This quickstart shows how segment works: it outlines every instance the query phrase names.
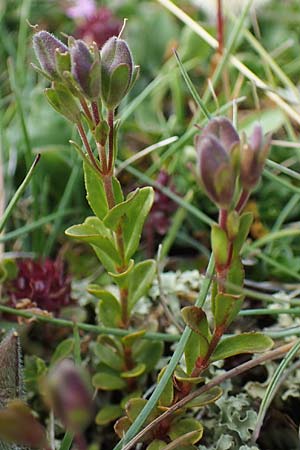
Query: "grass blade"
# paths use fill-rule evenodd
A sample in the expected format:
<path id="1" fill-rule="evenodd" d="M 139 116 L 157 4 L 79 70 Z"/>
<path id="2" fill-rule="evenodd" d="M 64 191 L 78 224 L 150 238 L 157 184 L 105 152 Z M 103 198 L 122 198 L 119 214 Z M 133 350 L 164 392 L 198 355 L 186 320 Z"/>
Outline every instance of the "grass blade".
<path id="1" fill-rule="evenodd" d="M 13 210 L 23 193 L 30 181 L 33 175 L 35 167 L 40 159 L 40 155 L 38 154 L 35 158 L 26 176 L 14 195 L 4 212 L 4 214 L 0 220 L 0 234 L 3 230 L 5 225 Z"/>
<path id="2" fill-rule="evenodd" d="M 294 357 L 300 348 L 300 341 L 298 340 L 279 365 L 273 375 L 260 406 L 255 429 L 253 433 L 252 440 L 255 442 L 259 436 L 260 430 L 262 426 L 264 418 L 268 408 L 274 397 L 280 385 L 280 379 L 284 371 L 289 363 Z"/>

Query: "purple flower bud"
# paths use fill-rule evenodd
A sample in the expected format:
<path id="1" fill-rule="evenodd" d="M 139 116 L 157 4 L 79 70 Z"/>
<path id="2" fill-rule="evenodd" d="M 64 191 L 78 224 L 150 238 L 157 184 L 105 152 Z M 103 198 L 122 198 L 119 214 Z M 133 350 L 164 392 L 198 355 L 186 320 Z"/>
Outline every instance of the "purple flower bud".
<path id="1" fill-rule="evenodd" d="M 228 208 L 232 202 L 235 188 L 237 173 L 237 164 L 240 140 L 236 131 L 229 120 L 225 118 L 217 118 L 210 121 L 203 130 L 201 135 L 196 137 L 195 142 L 199 165 L 199 171 L 202 183 L 205 190 L 210 199 L 222 208 Z"/>
<path id="2" fill-rule="evenodd" d="M 240 177 L 241 183 L 244 189 L 248 190 L 252 190 L 258 183 L 260 179 L 265 163 L 267 157 L 270 149 L 271 135 L 269 134 L 264 138 L 262 129 L 260 125 L 256 125 L 253 130 L 250 140 L 249 144 L 245 143 L 241 148 L 240 173 Z"/>
<path id="3" fill-rule="evenodd" d="M 46 398 L 55 412 L 67 429 L 77 433 L 85 428 L 90 421 L 93 409 L 92 404 L 92 394 L 89 386 L 82 372 L 71 360 L 65 359 L 58 363 L 49 373 L 44 385 Z"/>
<path id="4" fill-rule="evenodd" d="M 117 107 L 121 101 L 128 92 L 136 79 L 138 72 L 138 67 L 134 65 L 132 54 L 125 40 L 123 40 L 114 36 L 107 41 L 102 48 L 101 53 L 102 83 L 102 97 L 104 102 L 109 109 L 113 109 Z"/>
<path id="5" fill-rule="evenodd" d="M 100 95 L 101 78 L 100 59 L 98 49 L 94 49 L 94 54 L 95 58 L 93 58 L 92 54 L 86 44 L 81 40 L 76 40 L 71 47 L 70 54 L 71 52 L 71 73 L 79 86 L 81 91 L 90 99 L 95 99 Z"/>
<path id="6" fill-rule="evenodd" d="M 67 46 L 51 34 L 46 31 L 40 31 L 33 36 L 33 47 L 37 58 L 43 71 L 52 79 L 56 79 L 60 77 L 57 69 L 56 56 L 56 52 L 65 53 L 69 51 Z"/>
<path id="7" fill-rule="evenodd" d="M 235 129 L 232 124 L 227 118 L 223 117 L 218 117 L 220 118 L 215 118 L 211 120 L 203 130 L 201 137 L 209 134 L 214 136 L 222 145 L 228 154 L 229 154 L 236 145 L 240 143 L 240 140 L 236 130 Z"/>

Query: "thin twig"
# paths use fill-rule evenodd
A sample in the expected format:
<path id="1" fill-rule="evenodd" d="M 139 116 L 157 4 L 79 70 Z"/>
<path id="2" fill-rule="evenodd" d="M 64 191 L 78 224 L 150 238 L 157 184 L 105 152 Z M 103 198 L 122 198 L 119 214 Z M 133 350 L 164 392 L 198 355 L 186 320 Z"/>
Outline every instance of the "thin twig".
<path id="1" fill-rule="evenodd" d="M 280 358 L 288 352 L 292 348 L 295 343 L 295 341 L 289 343 L 279 347 L 276 349 L 268 352 L 263 355 L 234 368 L 216 377 L 210 382 L 191 393 L 172 406 L 165 412 L 154 420 L 134 437 L 131 441 L 122 448 L 122 450 L 129 450 L 141 440 L 143 436 L 157 426 L 161 421 L 166 419 L 176 411 L 184 406 L 190 401 L 213 388 L 213 387 L 221 385 L 224 381 L 237 376 L 259 365 L 268 361 Z"/>

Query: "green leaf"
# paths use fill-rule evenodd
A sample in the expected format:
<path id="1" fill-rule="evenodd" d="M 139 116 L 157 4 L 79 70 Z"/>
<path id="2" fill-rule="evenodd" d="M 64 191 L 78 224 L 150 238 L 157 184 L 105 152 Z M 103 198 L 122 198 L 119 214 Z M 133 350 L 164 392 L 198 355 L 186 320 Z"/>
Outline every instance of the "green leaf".
<path id="1" fill-rule="evenodd" d="M 116 423 L 115 422 L 114 429 L 118 437 L 121 439 L 123 438 L 125 434 L 128 430 L 130 428 L 131 424 L 130 420 L 126 417 L 121 417 Z"/>
<path id="2" fill-rule="evenodd" d="M 207 353 L 211 336 L 207 319 L 205 312 L 200 308 L 196 306 L 189 306 L 182 309 L 181 313 L 185 322 L 193 331 L 189 339 L 189 341 L 185 349 L 185 357 L 187 369 L 188 373 L 191 373 L 192 370 L 198 357 L 204 357 Z M 197 337 L 193 336 L 196 332 Z"/>
<path id="3" fill-rule="evenodd" d="M 109 211 L 104 219 L 104 223 L 106 227 L 114 231 L 116 231 L 123 221 L 128 213 L 132 205 L 135 201 L 135 199 L 139 194 L 140 189 L 138 188 L 134 191 L 129 193 L 126 200 L 120 203 L 115 206 Z"/>
<path id="4" fill-rule="evenodd" d="M 134 422 L 135 420 L 138 416 L 145 405 L 146 405 L 147 401 L 146 399 L 138 398 L 133 398 L 128 401 L 126 405 L 126 411 L 127 415 L 131 422 Z"/>
<path id="5" fill-rule="evenodd" d="M 121 338 L 122 343 L 126 348 L 130 348 L 134 345 L 133 344 L 140 340 L 143 336 L 145 334 L 146 330 L 140 330 L 133 332 Z"/>
<path id="6" fill-rule="evenodd" d="M 95 217 L 88 217 L 83 224 L 76 225 L 72 226 L 65 231 L 66 235 L 81 241 L 87 242 L 94 247 L 97 255 L 107 270 L 114 271 L 116 265 L 121 265 L 121 258 L 116 247 L 111 235 L 110 231 L 106 228 L 101 220 Z"/>
<path id="7" fill-rule="evenodd" d="M 226 279 L 226 293 L 231 294 L 236 294 L 238 288 L 243 288 L 245 273 L 243 265 L 239 256 L 235 256 L 232 260 Z"/>
<path id="8" fill-rule="evenodd" d="M 134 398 L 141 398 L 142 392 L 140 391 L 133 391 L 123 397 L 120 403 L 121 406 L 125 411 L 126 405 L 128 402 L 130 400 Z"/>
<path id="9" fill-rule="evenodd" d="M 124 389 L 127 385 L 126 381 L 121 378 L 118 374 L 112 371 L 102 371 L 100 372 L 95 374 L 92 379 L 92 383 L 95 388 L 100 390 L 111 391 L 116 390 L 120 390 Z"/>
<path id="10" fill-rule="evenodd" d="M 46 364 L 43 359 L 40 358 L 35 356 L 31 356 L 26 358 L 26 363 L 24 371 L 26 388 L 31 391 L 35 392 L 38 386 L 40 379 L 45 375 L 47 371 L 47 367 Z"/>
<path id="11" fill-rule="evenodd" d="M 219 386 L 215 386 L 208 391 L 200 395 L 192 400 L 188 403 L 186 405 L 187 408 L 191 408 L 198 407 L 196 408 L 202 407 L 215 402 L 216 401 L 222 396 L 223 392 L 223 391 Z"/>
<path id="12" fill-rule="evenodd" d="M 84 175 L 85 186 L 87 194 L 86 198 L 91 208 L 95 214 L 99 219 L 103 219 L 108 211 L 108 205 L 106 196 L 103 182 L 100 177 L 96 175 L 96 174 L 88 164 L 83 163 Z"/>
<path id="13" fill-rule="evenodd" d="M 186 324 L 196 333 L 202 337 L 207 341 L 207 346 L 210 339 L 211 335 L 206 314 L 201 307 L 194 306 L 189 306 L 182 308 L 181 313 Z"/>
<path id="14" fill-rule="evenodd" d="M 128 304 L 129 312 L 133 308 L 139 299 L 147 293 L 152 283 L 155 276 L 156 270 L 156 262 L 153 260 L 148 260 L 140 262 L 136 265 L 130 275 L 128 286 Z"/>
<path id="15" fill-rule="evenodd" d="M 247 212 L 242 214 L 240 218 L 240 222 L 239 231 L 234 241 L 233 250 L 233 257 L 238 256 L 245 241 L 248 235 L 251 225 L 253 221 L 253 213 L 251 212 Z"/>
<path id="16" fill-rule="evenodd" d="M 146 450 L 163 450 L 166 446 L 167 445 L 164 441 L 156 439 L 153 441 L 152 441 L 150 445 L 148 445 Z"/>
<path id="17" fill-rule="evenodd" d="M 212 226 L 211 235 L 211 242 L 213 254 L 216 262 L 217 267 L 218 266 L 225 266 L 228 258 L 229 248 L 229 243 L 226 232 L 221 228 L 217 225 L 213 224 Z"/>
<path id="18" fill-rule="evenodd" d="M 124 201 L 124 197 L 120 182 L 119 181 L 116 177 L 112 177 L 112 183 L 115 200 L 115 203 L 118 204 L 123 202 Z"/>
<path id="19" fill-rule="evenodd" d="M 130 276 L 135 264 L 133 259 L 131 259 L 127 267 L 123 272 L 119 273 L 109 272 L 109 274 L 113 279 L 117 285 L 121 288 L 127 288 Z"/>
<path id="20" fill-rule="evenodd" d="M 79 123 L 81 118 L 80 114 L 80 110 L 78 106 L 76 101 L 70 91 L 61 83 L 53 83 L 53 87 L 45 89 L 44 92 L 48 101 L 53 108 L 72 122 Z"/>
<path id="21" fill-rule="evenodd" d="M 57 346 L 53 355 L 51 359 L 51 365 L 55 364 L 61 360 L 65 358 L 66 358 L 72 354 L 74 347 L 74 339 L 72 338 L 68 338 L 63 341 Z"/>
<path id="22" fill-rule="evenodd" d="M 159 399 L 159 406 L 163 406 L 166 407 L 171 406 L 174 398 L 174 388 L 172 378 L 169 378 L 169 379 Z M 162 368 L 158 376 L 158 382 L 160 381 L 165 372 L 166 368 L 164 368 L 166 367 Z"/>
<path id="23" fill-rule="evenodd" d="M 154 190 L 150 187 L 147 187 L 140 189 L 139 194 L 136 199 L 134 203 L 134 207 L 131 207 L 130 214 L 124 224 L 125 255 L 127 260 L 134 254 L 138 247 L 144 223 L 152 206 L 154 198 Z"/>
<path id="24" fill-rule="evenodd" d="M 108 345 L 104 342 L 97 342 L 94 347 L 95 354 L 99 357 L 100 361 L 105 364 L 109 367 L 117 371 L 121 371 L 124 364 L 124 362 L 122 358 L 117 352 L 115 348 L 109 345 Z"/>
<path id="25" fill-rule="evenodd" d="M 125 201 L 112 208 L 105 218 L 104 221 L 105 225 L 114 231 L 122 222 L 123 233 L 125 248 L 125 255 L 126 261 L 129 261 L 130 257 L 134 254 L 138 247 L 142 230 L 143 228 L 144 222 L 151 208 L 154 197 L 154 193 L 152 187 L 144 187 L 146 188 L 137 189 L 134 193 L 130 193 Z"/>
<path id="26" fill-rule="evenodd" d="M 95 421 L 97 425 L 107 425 L 112 422 L 119 418 L 123 412 L 123 408 L 119 405 L 106 405 L 100 410 L 96 416 Z"/>
<path id="27" fill-rule="evenodd" d="M 120 325 L 122 320 L 121 317 L 121 306 L 119 302 L 115 296 L 109 292 L 104 290 L 88 289 L 89 292 L 97 296 L 100 300 L 97 307 L 98 319 L 104 326 L 109 327 L 113 327 L 118 328 Z"/>
<path id="28" fill-rule="evenodd" d="M 140 376 L 145 372 L 146 366 L 144 363 L 138 363 L 135 367 L 130 370 L 126 371 L 121 373 L 121 377 L 126 379 L 139 377 Z"/>
<path id="29" fill-rule="evenodd" d="M 215 298 L 215 302 L 214 313 L 215 323 L 216 327 L 223 326 L 225 329 L 232 322 L 239 312 L 242 306 L 243 301 L 245 296 L 241 295 L 223 294 L 218 294 Z"/>
<path id="30" fill-rule="evenodd" d="M 157 341 L 144 340 L 137 342 L 133 345 L 132 352 L 133 357 L 135 361 L 144 363 L 146 366 L 146 372 L 151 372 L 156 366 L 160 359 L 162 355 L 164 346 L 162 341 Z"/>
<path id="31" fill-rule="evenodd" d="M 193 332 L 192 332 L 189 337 L 186 345 L 184 349 L 185 361 L 186 366 L 187 374 L 191 374 L 195 366 L 197 359 L 200 355 L 200 351 L 201 341 L 203 341 L 203 339 L 200 335 Z"/>
<path id="32" fill-rule="evenodd" d="M 195 419 L 191 418 L 185 418 L 183 419 L 179 419 L 173 422 L 171 426 L 168 434 L 173 441 L 180 437 L 184 439 L 177 443 L 182 445 L 185 444 L 194 444 L 200 440 L 203 434 L 203 427 L 201 423 Z"/>
<path id="33" fill-rule="evenodd" d="M 142 409 L 143 409 L 147 402 L 147 400 L 139 398 L 133 398 L 128 401 L 126 405 L 126 412 L 128 417 L 131 422 L 134 422 L 139 415 Z M 150 423 L 152 421 L 157 417 L 160 415 L 160 411 L 155 407 L 150 414 L 147 419 L 145 423 L 146 424 Z"/>
<path id="34" fill-rule="evenodd" d="M 238 354 L 245 353 L 256 353 L 263 352 L 269 350 L 273 346 L 273 342 L 271 338 L 260 333 L 252 332 L 254 333 L 245 333 L 223 339 L 218 345 L 211 358 L 211 361 L 215 361 L 224 359 Z"/>
<path id="35" fill-rule="evenodd" d="M 195 384 L 204 383 L 205 379 L 205 378 L 200 376 L 198 377 L 192 377 L 187 374 L 180 366 L 178 366 L 175 371 L 173 376 L 175 380 L 191 383 L 191 384 Z"/>

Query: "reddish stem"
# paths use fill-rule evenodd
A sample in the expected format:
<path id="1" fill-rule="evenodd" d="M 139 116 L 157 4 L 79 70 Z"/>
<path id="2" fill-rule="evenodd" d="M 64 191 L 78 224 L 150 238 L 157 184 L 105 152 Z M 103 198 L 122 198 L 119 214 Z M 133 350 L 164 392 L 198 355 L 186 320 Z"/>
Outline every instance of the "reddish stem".
<path id="1" fill-rule="evenodd" d="M 228 212 L 227 210 L 222 208 L 219 212 L 219 225 L 222 229 L 226 231 L 226 224 L 227 220 Z"/>
<path id="2" fill-rule="evenodd" d="M 92 122 L 93 120 L 93 118 L 91 114 L 88 106 L 84 98 L 82 96 L 80 99 L 80 103 L 82 107 L 84 112 L 88 119 Z"/>
<path id="3" fill-rule="evenodd" d="M 107 175 L 104 175 L 103 177 L 103 181 L 106 195 L 109 208 L 110 209 L 112 209 L 115 205 L 114 192 L 113 194 L 112 181 L 111 176 Z"/>
<path id="4" fill-rule="evenodd" d="M 78 131 L 81 137 L 83 143 L 85 147 L 91 162 L 97 171 L 98 172 L 101 174 L 101 171 L 97 162 L 94 156 L 91 148 L 89 143 L 84 129 L 81 123 L 78 123 L 77 125 Z"/>
<path id="5" fill-rule="evenodd" d="M 99 111 L 97 102 L 93 101 L 92 104 L 92 110 L 94 119 L 96 126 L 99 124 L 100 120 Z"/>
<path id="6" fill-rule="evenodd" d="M 107 164 L 107 159 L 106 155 L 105 146 L 104 146 L 99 143 L 97 143 L 97 145 L 99 157 L 101 164 L 102 173 L 105 175 L 108 173 Z"/>
<path id="7" fill-rule="evenodd" d="M 109 151 L 108 164 L 108 168 L 109 172 L 112 172 L 113 167 L 114 149 L 114 110 L 109 110 L 108 112 L 108 116 L 109 134 Z"/>
<path id="8" fill-rule="evenodd" d="M 249 198 L 250 194 L 250 192 L 244 189 L 242 192 L 238 202 L 236 208 L 235 208 L 238 213 L 240 213 L 244 208 Z"/>

